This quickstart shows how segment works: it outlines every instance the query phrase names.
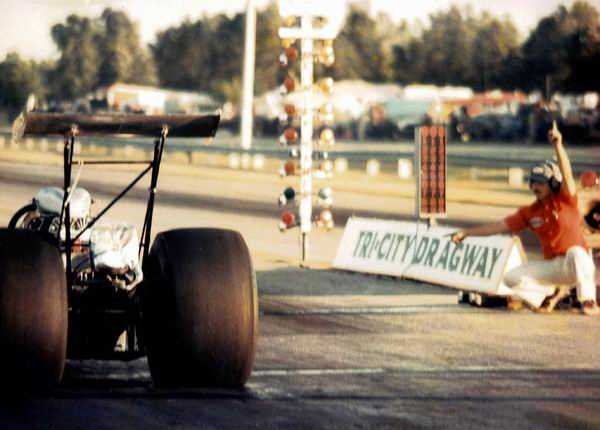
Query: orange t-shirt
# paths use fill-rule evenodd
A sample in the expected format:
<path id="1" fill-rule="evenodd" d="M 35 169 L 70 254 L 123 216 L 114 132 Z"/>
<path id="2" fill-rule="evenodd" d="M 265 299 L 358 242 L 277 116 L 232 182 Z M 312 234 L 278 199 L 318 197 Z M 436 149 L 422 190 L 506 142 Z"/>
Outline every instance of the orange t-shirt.
<path id="1" fill-rule="evenodd" d="M 530 205 L 519 208 L 515 213 L 505 218 L 504 222 L 513 233 L 517 233 L 527 228 L 531 229 L 536 235 L 540 241 L 545 259 L 551 259 L 557 256 L 565 255 L 568 249 L 573 246 L 581 246 L 588 249 L 581 230 L 581 215 L 578 208 L 577 197 L 569 194 L 567 187 L 562 185 L 558 194 L 553 194 L 542 201 L 537 200 Z"/>

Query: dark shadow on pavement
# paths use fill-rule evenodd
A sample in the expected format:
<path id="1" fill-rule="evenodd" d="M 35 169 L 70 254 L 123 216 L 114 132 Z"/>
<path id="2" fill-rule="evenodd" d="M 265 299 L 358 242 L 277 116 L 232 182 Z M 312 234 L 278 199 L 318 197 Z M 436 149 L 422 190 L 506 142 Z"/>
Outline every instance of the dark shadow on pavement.
<path id="1" fill-rule="evenodd" d="M 257 280 L 259 295 L 295 295 L 314 296 L 337 295 L 421 295 L 456 295 L 456 290 L 410 280 L 378 275 L 371 275 L 349 272 L 333 269 L 307 269 L 296 267 L 287 267 L 285 268 L 257 272 Z"/>

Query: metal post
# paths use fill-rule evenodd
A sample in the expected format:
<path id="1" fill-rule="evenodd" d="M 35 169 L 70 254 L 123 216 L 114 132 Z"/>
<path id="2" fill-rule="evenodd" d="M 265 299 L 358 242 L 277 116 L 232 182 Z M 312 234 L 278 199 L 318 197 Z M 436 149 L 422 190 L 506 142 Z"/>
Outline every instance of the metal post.
<path id="1" fill-rule="evenodd" d="M 304 104 L 302 112 L 301 127 L 300 166 L 301 171 L 300 196 L 300 226 L 302 245 L 302 262 L 305 263 L 308 258 L 308 236 L 311 230 L 312 218 L 312 163 L 313 117 L 312 95 L 313 87 L 313 38 L 307 37 L 302 39 L 301 48 L 301 86 L 304 93 Z M 312 29 L 312 15 L 305 13 L 301 18 L 301 28 L 304 34 L 309 34 Z"/>
<path id="2" fill-rule="evenodd" d="M 414 132 L 415 145 L 414 148 L 414 167 L 413 167 L 415 175 L 415 211 L 414 216 L 418 223 L 420 217 L 421 197 L 421 182 L 422 178 L 421 165 L 421 127 L 415 127 Z"/>
<path id="3" fill-rule="evenodd" d="M 243 81 L 241 127 L 241 145 L 242 149 L 250 149 L 252 141 L 253 117 L 254 81 L 255 55 L 256 23 L 256 12 L 254 0 L 247 0 L 245 28 L 245 43 L 244 58 Z"/>
<path id="4" fill-rule="evenodd" d="M 153 162 L 152 163 L 152 170 L 150 183 L 148 204 L 147 207 L 142 235 L 142 238 L 144 247 L 143 260 L 149 255 L 149 249 L 151 238 L 151 232 L 154 204 L 157 184 L 162 155 L 168 131 L 166 127 L 161 134 L 161 137 L 155 141 Z"/>
<path id="5" fill-rule="evenodd" d="M 75 131 L 72 131 L 65 136 L 63 155 L 64 180 L 63 187 L 63 203 L 64 217 L 65 239 L 66 279 L 68 296 L 70 296 L 72 283 L 72 264 L 71 260 L 72 246 L 70 226 L 71 226 L 70 209 L 71 178 L 73 156 L 75 140 Z M 59 221 L 58 239 L 60 243 L 60 231 L 62 227 Z M 60 219 L 62 220 L 62 215 Z"/>

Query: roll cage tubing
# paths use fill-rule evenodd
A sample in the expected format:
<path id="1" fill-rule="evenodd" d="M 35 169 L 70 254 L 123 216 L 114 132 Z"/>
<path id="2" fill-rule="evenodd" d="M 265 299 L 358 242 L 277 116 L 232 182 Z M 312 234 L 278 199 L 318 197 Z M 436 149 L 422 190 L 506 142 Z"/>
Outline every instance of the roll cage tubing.
<path id="1" fill-rule="evenodd" d="M 152 160 L 76 160 L 75 163 L 79 165 L 113 165 L 142 164 L 146 166 L 127 186 L 104 207 L 75 237 L 71 237 L 70 195 L 72 191 L 71 182 L 75 141 L 76 132 L 70 132 L 65 136 L 63 153 L 64 171 L 62 214 L 59 219 L 59 235 L 64 222 L 65 228 L 65 237 L 64 246 L 61 246 L 61 251 L 65 252 L 66 260 L 67 288 L 70 292 L 74 277 L 72 269 L 71 256 L 73 246 L 81 236 L 98 222 L 108 210 L 120 200 L 144 177 L 151 171 L 150 186 L 138 253 L 142 255 L 142 260 L 148 256 L 151 236 L 152 221 L 159 171 L 169 127 L 165 126 L 159 138 L 154 140 L 153 156 Z"/>
<path id="2" fill-rule="evenodd" d="M 63 225 L 65 225 L 65 238 L 64 245 L 59 244 L 61 251 L 65 253 L 66 263 L 66 278 L 68 291 L 70 295 L 74 278 L 71 259 L 72 249 L 76 241 L 87 231 L 113 206 L 129 192 L 143 177 L 150 173 L 150 186 L 138 252 L 143 261 L 148 256 L 151 237 L 153 213 L 160 166 L 167 136 L 172 129 L 172 135 L 187 137 L 211 137 L 215 135 L 220 119 L 218 115 L 196 116 L 165 116 L 143 117 L 124 116 L 111 118 L 39 114 L 30 114 L 26 120 L 24 133 L 36 135 L 64 134 L 63 161 L 63 199 L 59 221 L 58 238 Z M 146 166 L 127 186 L 104 207 L 75 237 L 71 237 L 70 195 L 72 191 L 72 168 L 74 163 L 81 165 L 122 165 L 141 164 Z M 152 160 L 73 160 L 76 135 L 81 133 L 126 133 L 142 135 L 160 135 L 154 141 Z"/>

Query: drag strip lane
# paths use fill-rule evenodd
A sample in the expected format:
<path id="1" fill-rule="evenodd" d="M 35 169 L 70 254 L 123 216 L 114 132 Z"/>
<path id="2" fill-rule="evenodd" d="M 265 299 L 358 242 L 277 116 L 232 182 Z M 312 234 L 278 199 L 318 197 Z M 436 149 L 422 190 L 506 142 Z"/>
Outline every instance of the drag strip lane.
<path id="1" fill-rule="evenodd" d="M 278 219 L 281 211 L 277 206 L 274 199 L 273 203 L 261 201 L 212 195 L 198 190 L 193 193 L 161 189 L 160 184 L 156 199 L 157 204 L 175 207 L 213 211 L 229 214 L 243 214 L 265 218 Z M 41 175 L 34 173 L 26 173 L 16 169 L 5 166 L 0 171 L 0 183 L 11 185 L 50 186 L 62 187 L 62 177 L 56 174 Z M 345 225 L 349 217 L 378 218 L 392 220 L 414 222 L 414 217 L 413 213 L 392 213 L 388 210 L 382 210 L 336 206 L 332 213 L 336 225 Z M 122 191 L 125 184 L 121 185 L 115 185 L 104 182 L 88 180 L 84 178 L 80 184 L 88 190 L 94 196 L 111 199 Z M 146 203 L 148 196 L 148 191 L 143 185 L 139 184 L 126 195 L 128 200 Z M 467 221 L 459 214 L 450 216 L 443 222 L 460 228 L 472 226 L 475 222 Z M 535 249 L 537 242 L 533 234 L 526 233 L 522 235 L 524 246 L 528 249 Z M 29 196 L 23 201 L 23 205 L 30 200 Z"/>

